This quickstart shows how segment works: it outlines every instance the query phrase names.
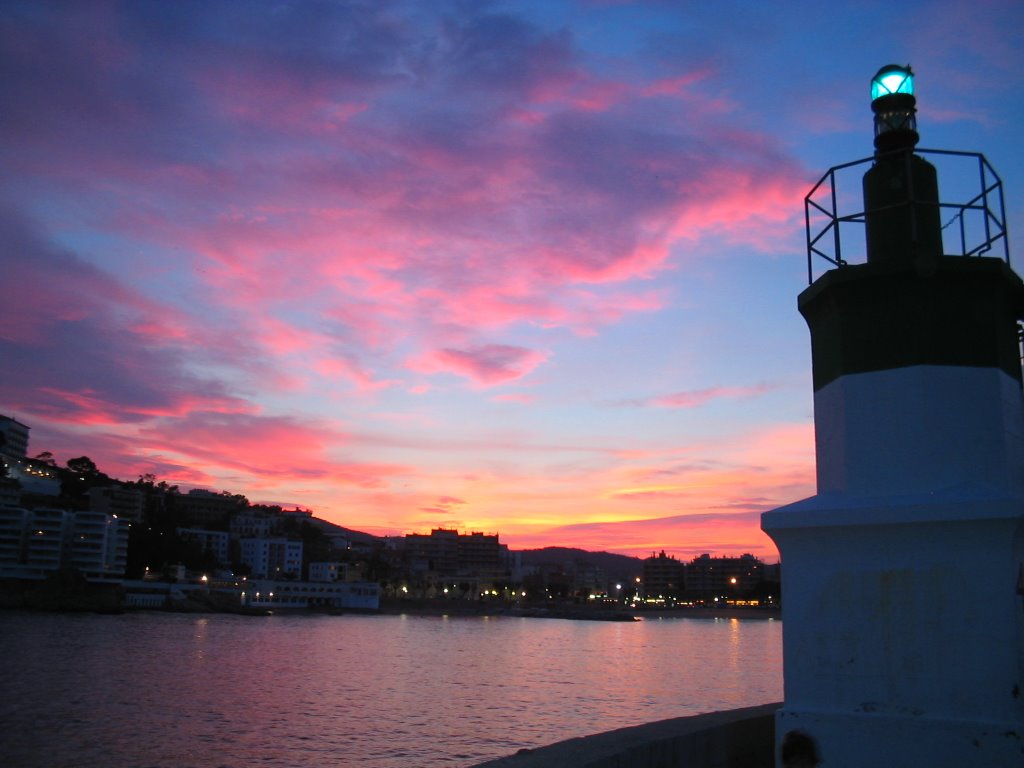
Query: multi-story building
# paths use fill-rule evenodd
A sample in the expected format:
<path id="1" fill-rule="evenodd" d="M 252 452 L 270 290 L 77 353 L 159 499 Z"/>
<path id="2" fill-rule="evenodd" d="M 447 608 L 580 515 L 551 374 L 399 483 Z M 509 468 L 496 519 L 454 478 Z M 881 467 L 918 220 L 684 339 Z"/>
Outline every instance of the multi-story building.
<path id="1" fill-rule="evenodd" d="M 653 555 L 645 559 L 642 566 L 642 580 L 645 599 L 667 599 L 681 596 L 684 588 L 684 565 L 678 560 L 662 551 L 657 555 Z"/>
<path id="2" fill-rule="evenodd" d="M 489 575 L 496 576 L 507 570 L 505 554 L 508 548 L 500 544 L 498 535 L 488 535 L 478 532 L 473 532 L 467 535 L 458 536 L 457 544 L 458 572 L 480 575 Z"/>
<path id="3" fill-rule="evenodd" d="M 409 570 L 416 572 L 429 572 L 437 575 L 456 576 L 497 576 L 507 571 L 507 547 L 501 545 L 497 535 L 488 535 L 478 532 L 462 535 L 455 530 L 433 529 L 429 535 L 419 534 L 407 534 L 401 544 Z"/>
<path id="4" fill-rule="evenodd" d="M 0 578 L 42 579 L 64 567 L 74 567 L 89 581 L 109 581 L 122 579 L 127 558 L 128 522 L 100 512 L 85 511 L 77 512 L 41 507 L 30 510 L 4 506 L 0 511 Z"/>
<path id="5" fill-rule="evenodd" d="M 18 568 L 24 565 L 25 553 L 28 531 L 29 511 L 15 506 L 0 506 L 0 577 L 14 577 Z"/>
<path id="6" fill-rule="evenodd" d="M 45 578 L 48 574 L 58 571 L 64 563 L 70 546 L 74 517 L 73 513 L 61 509 L 37 508 L 30 511 L 27 521 L 26 539 L 23 560 L 24 569 L 20 578 Z"/>
<path id="7" fill-rule="evenodd" d="M 310 562 L 308 566 L 308 582 L 328 582 L 343 581 L 350 582 L 366 580 L 366 564 L 362 562 Z"/>
<path id="8" fill-rule="evenodd" d="M 9 416 L 0 415 L 0 457 L 15 460 L 26 458 L 27 454 L 30 427 L 21 423 Z"/>
<path id="9" fill-rule="evenodd" d="M 259 507 L 251 507 L 235 513 L 230 519 L 230 531 L 232 536 L 236 538 L 266 538 L 271 537 L 280 531 L 282 522 L 281 517 L 265 508 Z"/>
<path id="10" fill-rule="evenodd" d="M 115 516 L 120 520 L 137 521 L 142 517 L 144 498 L 142 492 L 135 488 L 126 487 L 121 485 L 112 485 L 103 487 L 89 488 L 89 506 L 91 510 Z"/>
<path id="11" fill-rule="evenodd" d="M 331 583 L 264 579 L 250 580 L 239 596 L 243 605 L 272 609 L 279 608 L 322 608 L 373 611 L 379 609 L 380 585 L 370 582 L 341 582 Z"/>
<path id="12" fill-rule="evenodd" d="M 747 593 L 754 588 L 762 581 L 764 564 L 752 554 L 744 554 L 738 557 L 714 557 L 706 553 L 693 559 L 686 567 L 686 590 L 690 595 L 706 600 L 718 598 L 728 600 Z"/>
<path id="13" fill-rule="evenodd" d="M 180 528 L 176 531 L 182 539 L 196 545 L 200 550 L 213 556 L 218 565 L 228 565 L 230 561 L 229 550 L 230 535 L 223 531 L 213 531 L 195 528 Z"/>
<path id="14" fill-rule="evenodd" d="M 301 541 L 294 541 L 282 538 L 248 538 L 240 540 L 240 557 L 242 562 L 249 566 L 253 577 L 261 578 L 285 576 L 300 577 L 302 568 L 303 545 Z"/>
<path id="15" fill-rule="evenodd" d="M 414 572 L 428 572 L 444 575 L 455 575 L 458 569 L 458 534 L 457 530 L 433 529 L 429 535 L 419 534 L 406 534 L 404 541 L 404 553 L 409 569 Z"/>
<path id="16" fill-rule="evenodd" d="M 230 517 L 244 508 L 246 503 L 242 497 L 199 489 L 194 489 L 177 498 L 177 503 L 184 512 L 191 524 L 195 526 L 226 525 Z"/>
<path id="17" fill-rule="evenodd" d="M 123 579 L 127 558 L 129 522 L 112 515 L 95 511 L 82 511 L 73 514 L 70 564 L 91 581 L 110 581 Z"/>
<path id="18" fill-rule="evenodd" d="M 0 477 L 0 507 L 7 506 L 20 506 L 21 494 L 21 488 L 20 484 L 10 478 Z M 3 462 L 2 458 L 0 458 L 0 462 Z"/>

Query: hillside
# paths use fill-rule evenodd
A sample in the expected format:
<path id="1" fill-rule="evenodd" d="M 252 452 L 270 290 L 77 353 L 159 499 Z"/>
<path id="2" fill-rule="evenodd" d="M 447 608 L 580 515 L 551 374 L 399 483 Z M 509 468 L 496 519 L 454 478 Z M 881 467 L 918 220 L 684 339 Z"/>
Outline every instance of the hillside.
<path id="1" fill-rule="evenodd" d="M 577 548 L 559 547 L 552 546 L 539 549 L 525 550 L 520 551 L 523 565 L 532 566 L 548 565 L 553 566 L 567 566 L 581 563 L 598 567 L 610 577 L 627 580 L 642 574 L 642 560 L 639 558 L 605 552 L 591 552 Z"/>

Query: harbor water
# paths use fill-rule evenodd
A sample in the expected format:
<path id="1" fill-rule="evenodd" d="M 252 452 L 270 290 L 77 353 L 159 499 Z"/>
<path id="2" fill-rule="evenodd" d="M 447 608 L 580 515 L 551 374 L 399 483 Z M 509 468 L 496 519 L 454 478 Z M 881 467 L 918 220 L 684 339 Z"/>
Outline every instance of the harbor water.
<path id="1" fill-rule="evenodd" d="M 367 768 L 466 766 L 560 740 L 666 718 L 782 700 L 782 622 L 762 619 L 654 618 L 632 623 L 500 617 L 362 616 L 250 616 L 139 613 L 112 616 L 7 612 L 0 612 L 0 664 L 4 695 L 0 701 L 0 764 L 12 768 L 214 768 L 359 766 Z"/>

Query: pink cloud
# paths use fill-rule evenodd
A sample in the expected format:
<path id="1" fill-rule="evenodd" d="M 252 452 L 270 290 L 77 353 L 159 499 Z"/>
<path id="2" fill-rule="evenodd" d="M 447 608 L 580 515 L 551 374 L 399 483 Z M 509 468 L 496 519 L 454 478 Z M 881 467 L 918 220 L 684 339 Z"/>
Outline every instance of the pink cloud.
<path id="1" fill-rule="evenodd" d="M 248 478 L 262 478 L 279 484 L 283 479 L 298 482 L 316 480 L 344 486 L 374 488 L 383 486 L 389 477 L 405 475 L 411 470 L 400 465 L 369 462 L 337 460 L 331 454 L 348 440 L 343 433 L 325 426 L 314 426 L 283 417 L 202 413 L 195 412 L 184 418 L 139 429 L 140 443 L 146 450 L 183 456 L 203 466 L 244 473 Z"/>
<path id="2" fill-rule="evenodd" d="M 667 408 L 695 408 L 717 399 L 732 399 L 753 397 L 775 389 L 773 385 L 763 384 L 744 387 L 718 387 L 687 391 L 682 391 L 650 398 L 645 403 L 656 406 Z"/>
<path id="3" fill-rule="evenodd" d="M 450 348 L 434 350 L 408 362 L 409 367 L 420 372 L 431 374 L 445 372 L 462 376 L 481 386 L 492 386 L 521 378 L 527 375 L 547 359 L 547 355 L 541 352 L 511 345 L 489 344 L 463 349 Z"/>
<path id="4" fill-rule="evenodd" d="M 461 506 L 465 506 L 467 502 L 459 498 L 450 496 L 442 496 L 436 499 L 435 505 L 419 507 L 419 511 L 435 516 L 446 517 L 450 516 L 454 510 Z M 444 522 L 430 522 L 426 523 L 427 527 L 435 527 L 458 528 L 465 527 L 461 522 L 454 522 L 449 520 Z"/>
<path id="5" fill-rule="evenodd" d="M 352 361 L 336 358 L 316 360 L 312 365 L 312 369 L 320 376 L 333 379 L 343 379 L 354 383 L 359 391 L 374 391 L 387 388 L 398 382 L 394 380 L 377 380 L 373 374 Z"/>
<path id="6" fill-rule="evenodd" d="M 777 250 L 796 226 L 803 198 L 807 191 L 808 181 L 802 173 L 773 173 L 764 175 L 737 168 L 710 168 L 708 174 L 699 184 L 707 193 L 702 195 L 696 188 L 691 205 L 681 208 L 672 228 L 672 237 L 684 240 L 693 240 L 709 234 L 718 234 L 731 244 L 745 244 L 766 252 Z"/>
<path id="7" fill-rule="evenodd" d="M 232 414 L 252 413 L 255 407 L 240 398 L 206 398 L 184 395 L 171 402 L 150 406 L 133 406 L 120 402 L 111 402 L 98 392 L 87 390 L 79 392 L 44 386 L 39 388 L 38 393 L 61 405 L 47 408 L 42 404 L 46 401 L 41 399 L 37 406 L 40 413 L 60 414 L 62 419 L 67 423 L 100 425 L 105 424 L 119 424 L 129 421 L 137 421 L 142 418 L 183 416 L 197 409 L 213 412 Z"/>
<path id="8" fill-rule="evenodd" d="M 484 389 L 521 381 L 542 366 L 570 333 L 595 336 L 627 317 L 668 308 L 686 278 L 684 248 L 711 237 L 771 251 L 798 214 L 806 181 L 784 143 L 737 128 L 722 76 L 689 55 L 613 65 L 570 31 L 470 4 L 409 12 L 403 5 L 351 10 L 336 4 L 252 12 L 164 10 L 158 25 L 145 8 L 126 5 L 86 14 L 49 9 L 15 20 L 2 92 L 20 108 L 0 117 L 6 147 L 4 193 L 51 229 L 31 236 L 0 230 L 16 279 L 0 281 L 0 335 L 6 367 L 0 401 L 40 423 L 65 426 L 65 446 L 89 427 L 106 435 L 99 448 L 120 467 L 153 467 L 186 482 L 296 499 L 342 521 L 400 525 L 417 508 L 447 518 L 458 497 L 437 497 L 436 487 L 459 489 L 458 513 L 478 524 L 510 494 L 523 503 L 505 518 L 589 519 L 592 506 L 613 515 L 665 520 L 629 534 L 629 546 L 643 547 L 678 528 L 707 543 L 732 524 L 723 515 L 703 529 L 672 521 L 676 512 L 741 507 L 776 495 L 772 483 L 801 488 L 797 440 L 789 463 L 772 463 L 771 446 L 751 441 L 749 457 L 699 466 L 672 458 L 639 439 L 598 441 L 578 432 L 561 440 L 498 424 L 474 433 L 445 432 L 444 380 L 417 380 L 448 372 Z M 740 386 L 651 397 L 644 405 L 679 408 L 756 394 Z M 490 391 L 479 399 L 526 405 L 535 394 Z M 317 418 L 325 401 L 357 423 L 343 427 Z M 614 542 L 617 529 L 594 527 L 592 542 Z M 522 410 L 481 405 L 508 418 Z M 53 247 L 55 242 L 76 243 L 76 254 Z M 370 394 L 349 409 L 350 393 Z M 478 466 L 485 450 L 496 468 Z"/>
<path id="9" fill-rule="evenodd" d="M 549 110 L 554 106 L 591 112 L 603 112 L 613 108 L 633 93 L 633 89 L 627 83 L 598 79 L 581 73 L 572 78 L 554 78 L 537 86 L 530 94 L 533 105 Z"/>
<path id="10" fill-rule="evenodd" d="M 496 402 L 521 404 L 526 405 L 532 404 L 536 400 L 535 396 L 523 393 L 508 393 L 494 396 L 492 400 Z"/>
<path id="11" fill-rule="evenodd" d="M 697 70 L 679 75 L 657 80 L 643 87 L 641 92 L 644 97 L 665 96 L 674 96 L 688 91 L 691 86 L 708 78 L 710 72 L 706 70 Z"/>

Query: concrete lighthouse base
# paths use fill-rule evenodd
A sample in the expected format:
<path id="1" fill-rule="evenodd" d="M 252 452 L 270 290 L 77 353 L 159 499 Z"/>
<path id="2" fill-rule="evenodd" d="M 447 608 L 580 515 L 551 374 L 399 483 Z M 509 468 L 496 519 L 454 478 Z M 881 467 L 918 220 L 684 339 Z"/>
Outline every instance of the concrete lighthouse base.
<path id="1" fill-rule="evenodd" d="M 1024 765 L 1024 526 L 1024 501 L 1015 495 L 999 497 L 986 488 L 961 486 L 945 492 L 875 498 L 838 493 L 824 494 L 763 514 L 762 527 L 777 542 L 783 561 L 785 703 L 777 718 L 777 744 L 791 731 L 804 731 L 816 741 L 824 764 L 832 768 L 878 768 L 896 766 L 1007 767 Z"/>
<path id="2" fill-rule="evenodd" d="M 793 730 L 813 734 L 825 759 L 823 766 L 842 768 L 886 766 L 925 766 L 929 768 L 952 766 L 959 768 L 1017 768 L 1024 763 L 1020 734 L 1017 730 L 996 724 L 968 723 L 935 719 L 829 715 L 782 710 L 778 713 L 776 722 L 777 741 Z M 850 734 L 857 734 L 857 744 L 851 745 L 847 739 Z"/>

